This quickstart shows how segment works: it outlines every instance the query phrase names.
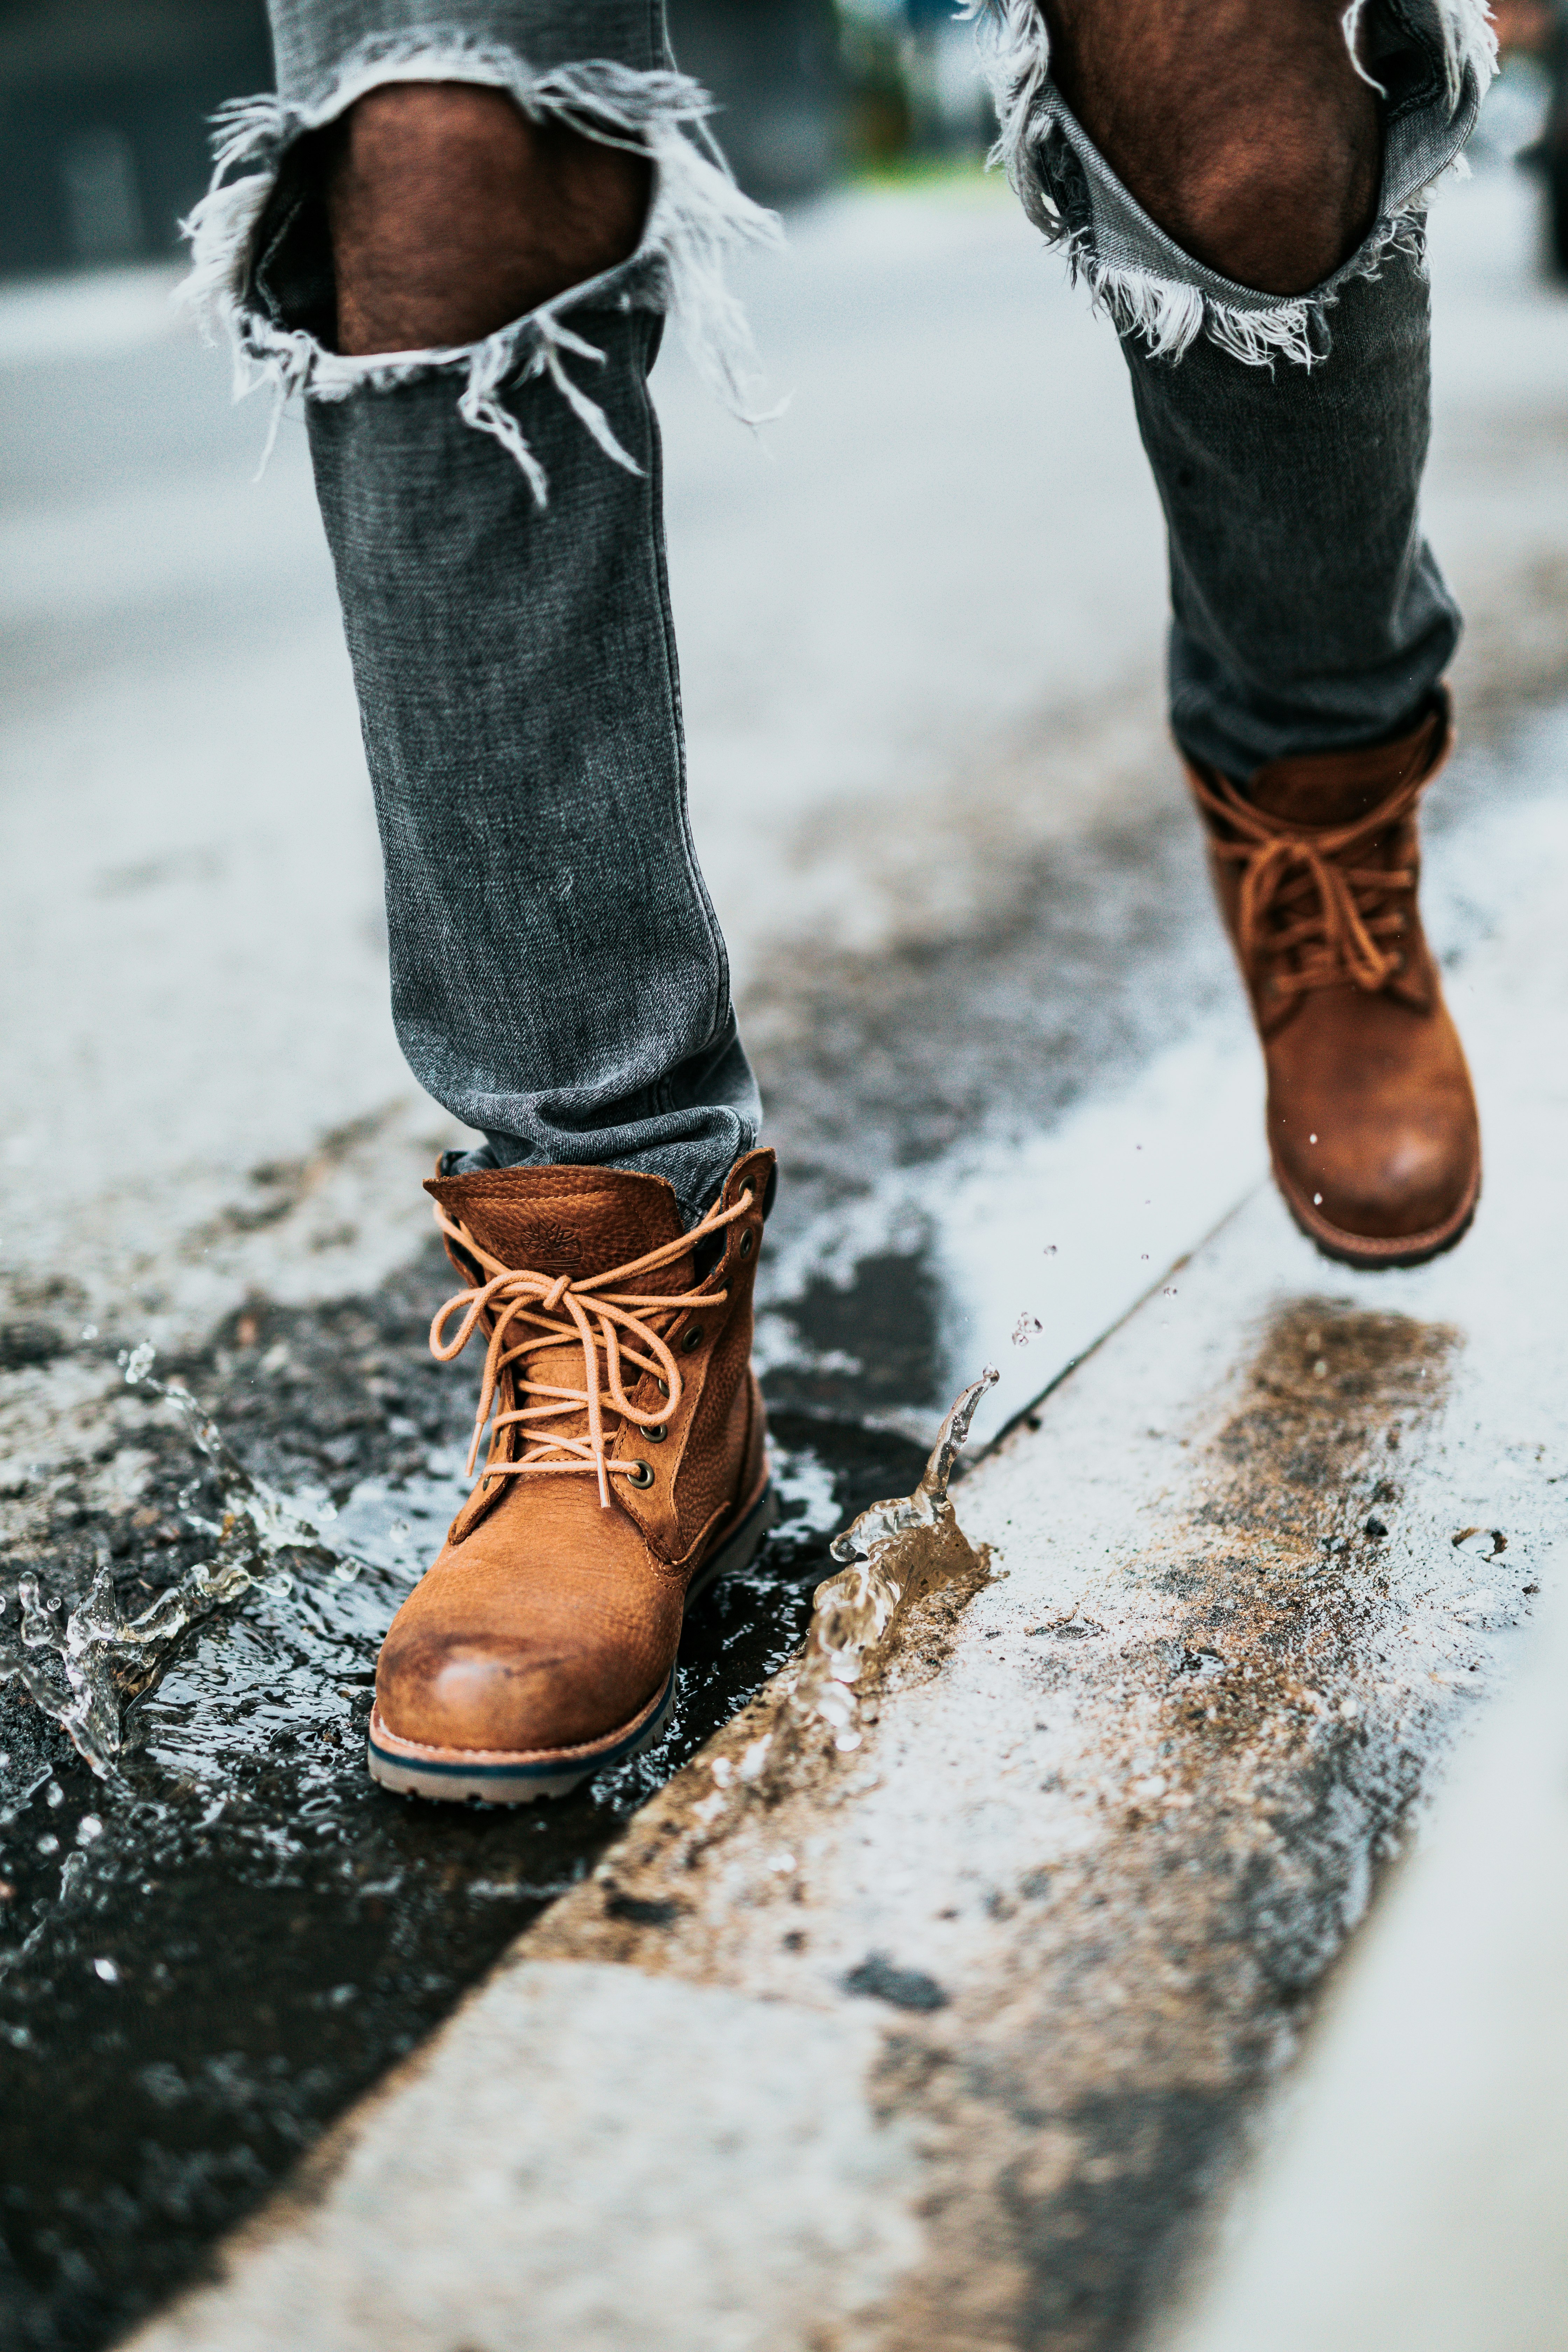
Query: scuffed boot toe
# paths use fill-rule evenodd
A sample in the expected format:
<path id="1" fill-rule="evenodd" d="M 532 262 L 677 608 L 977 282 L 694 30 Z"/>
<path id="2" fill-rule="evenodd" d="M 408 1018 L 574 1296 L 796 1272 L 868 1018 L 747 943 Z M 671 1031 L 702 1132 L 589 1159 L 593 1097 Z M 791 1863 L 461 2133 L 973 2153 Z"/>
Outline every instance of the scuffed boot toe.
<path id="1" fill-rule="evenodd" d="M 525 1649 L 506 1642 L 489 1643 L 463 1635 L 418 1637 L 405 1646 L 388 1644 L 376 1671 L 376 1706 L 383 1725 L 396 1737 L 422 1747 L 525 1754 L 581 1745 L 603 1725 L 605 1675 L 595 1675 L 591 1660 Z"/>
<path id="2" fill-rule="evenodd" d="M 1479 1181 L 1479 1141 L 1472 1119 L 1445 1127 L 1431 1123 L 1401 1127 L 1393 1120 L 1377 1131 L 1375 1150 L 1336 1149 L 1302 1139 L 1293 1150 L 1288 1139 L 1276 1143 L 1275 1175 L 1293 1207 L 1312 1211 L 1314 1222 L 1363 1244 L 1399 1247 L 1452 1230 L 1456 1220 L 1473 1210 Z"/>

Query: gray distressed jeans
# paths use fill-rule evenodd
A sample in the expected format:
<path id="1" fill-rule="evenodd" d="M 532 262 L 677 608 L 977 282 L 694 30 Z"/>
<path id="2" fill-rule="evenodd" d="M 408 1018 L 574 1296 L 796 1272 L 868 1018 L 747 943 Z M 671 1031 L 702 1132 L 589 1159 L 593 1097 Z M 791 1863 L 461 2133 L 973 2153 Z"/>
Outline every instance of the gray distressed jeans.
<path id="1" fill-rule="evenodd" d="M 667 318 L 731 404 L 744 403 L 744 327 L 722 285 L 725 247 L 774 228 L 732 185 L 706 138 L 704 94 L 674 68 L 658 0 L 270 0 L 279 89 L 225 110 L 215 187 L 194 216 L 192 295 L 234 338 L 242 373 L 305 401 L 316 480 L 338 580 L 384 848 L 395 1024 L 421 1085 L 488 1142 L 463 1164 L 605 1164 L 664 1175 L 693 1220 L 758 1133 L 762 1106 L 736 1028 L 724 949 L 688 825 L 678 674 L 662 542 L 658 431 L 647 384 Z M 1380 216 L 1360 250 L 1313 294 L 1285 301 L 1228 283 L 1189 258 L 1143 214 L 1094 149 L 1056 90 L 1037 0 L 977 0 L 1010 178 L 1032 219 L 1063 248 L 1120 332 L 1170 534 L 1172 723 L 1185 750 L 1240 780 L 1270 758 L 1380 741 L 1410 723 L 1453 654 L 1459 617 L 1416 521 L 1428 421 L 1428 303 L 1422 249 L 1426 191 L 1463 148 L 1496 58 L 1480 0 L 1362 0 L 1358 55 L 1384 92 L 1384 171 Z M 636 255 L 473 346 L 358 360 L 339 354 L 325 207 L 300 141 L 390 79 L 474 80 L 509 90 L 522 108 L 649 152 L 654 201 Z"/>

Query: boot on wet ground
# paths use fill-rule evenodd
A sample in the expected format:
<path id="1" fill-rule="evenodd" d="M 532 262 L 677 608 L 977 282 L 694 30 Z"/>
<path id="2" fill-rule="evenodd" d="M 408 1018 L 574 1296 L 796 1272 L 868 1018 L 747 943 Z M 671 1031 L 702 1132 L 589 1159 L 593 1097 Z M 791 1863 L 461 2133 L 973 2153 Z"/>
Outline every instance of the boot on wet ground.
<path id="1" fill-rule="evenodd" d="M 653 1742 L 669 1714 L 684 1611 L 717 1577 L 750 1559 L 772 1524 L 763 1402 L 750 1364 L 753 1284 L 774 1160 L 764 1150 L 738 1160 L 708 1216 L 686 1233 L 671 1187 L 660 1178 L 598 1168 L 515 1168 L 429 1181 L 447 1252 L 468 1285 L 435 1318 L 430 1344 L 445 1360 L 479 1336 L 487 1346 L 471 1468 L 488 1421 L 490 1441 L 482 1473 L 437 1559 L 395 1618 L 379 1657 L 367 1760 L 384 1787 L 431 1797 L 513 1802 L 557 1793 Z"/>
<path id="2" fill-rule="evenodd" d="M 1452 729 L 1446 694 L 1407 736 L 1374 749 L 1281 760 L 1258 770 L 1243 790 L 1211 769 L 1189 763 L 1189 779 L 1208 830 L 1212 877 L 1253 1006 L 1268 1074 L 1268 1133 L 1275 1178 L 1297 1225 L 1330 1258 L 1364 1268 L 1417 1265 L 1455 1244 L 1472 1221 L 1481 1181 L 1477 1107 L 1461 1045 L 1447 1008 L 1418 913 L 1417 801 L 1451 749 Z"/>

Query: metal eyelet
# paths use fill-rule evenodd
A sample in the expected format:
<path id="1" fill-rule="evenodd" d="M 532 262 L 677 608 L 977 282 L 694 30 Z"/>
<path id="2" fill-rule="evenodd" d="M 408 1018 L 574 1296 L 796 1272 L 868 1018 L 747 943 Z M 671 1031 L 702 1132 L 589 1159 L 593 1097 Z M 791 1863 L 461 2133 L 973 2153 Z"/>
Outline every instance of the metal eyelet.
<path id="1" fill-rule="evenodd" d="M 660 1378 L 656 1377 L 655 1384 L 660 1394 L 668 1399 L 670 1392 L 668 1385 Z"/>
<path id="2" fill-rule="evenodd" d="M 742 1260 L 750 1257 L 754 1245 L 754 1236 L 750 1228 L 742 1231 L 739 1240 L 738 1254 Z"/>
<path id="3" fill-rule="evenodd" d="M 701 1327 L 694 1323 L 689 1327 L 682 1339 L 681 1345 L 684 1351 L 689 1352 L 700 1345 L 703 1335 Z"/>
<path id="4" fill-rule="evenodd" d="M 637 1459 L 626 1473 L 628 1484 L 638 1489 L 646 1489 L 654 1484 L 655 1474 L 651 1465 L 644 1460 Z"/>
<path id="5" fill-rule="evenodd" d="M 656 1424 L 643 1429 L 642 1433 L 646 1441 L 656 1444 L 661 1444 L 667 1441 L 668 1433 L 667 1424 Z"/>

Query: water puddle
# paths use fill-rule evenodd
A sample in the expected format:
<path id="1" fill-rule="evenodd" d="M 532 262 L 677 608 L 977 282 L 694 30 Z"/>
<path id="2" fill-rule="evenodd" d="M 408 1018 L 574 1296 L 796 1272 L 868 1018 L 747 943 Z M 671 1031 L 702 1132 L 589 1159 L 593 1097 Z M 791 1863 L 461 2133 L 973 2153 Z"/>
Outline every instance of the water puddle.
<path id="1" fill-rule="evenodd" d="M 681 1652 L 678 1706 L 659 1747 L 557 1803 L 508 1811 L 425 1806 L 377 1791 L 363 1767 L 363 1731 L 380 1637 L 466 1492 L 459 1436 L 468 1384 L 427 1381 L 423 1329 L 447 1277 L 433 1258 L 413 1295 L 302 1313 L 259 1310 L 226 1328 L 210 1360 L 154 1377 L 143 1351 L 123 1366 L 148 1465 L 114 1513 L 68 1507 L 59 1541 L 31 1563 L 0 1567 L 0 2048 L 6 2087 L 0 2153 L 0 2341 L 36 2352 L 103 2345 L 189 2276 L 210 2240 L 254 2207 L 340 2110 L 418 2041 L 542 1907 L 584 1875 L 632 1813 L 788 1659 L 804 1637 L 833 1532 L 880 1494 L 913 1485 L 922 1456 L 906 1439 L 780 1408 L 773 1425 L 782 1523 L 757 1559 L 695 1611 Z M 374 1394 L 351 1447 L 342 1426 L 359 1388 Z"/>
<path id="2" fill-rule="evenodd" d="M 44 1594 L 37 1574 L 23 1574 L 16 1582 L 12 1639 L 0 1639 L 0 1682 L 15 1679 L 42 1713 L 58 1724 L 90 1769 L 100 1777 L 110 1775 L 123 1749 L 125 1708 L 155 1683 L 181 1638 L 200 1621 L 258 1588 L 287 1597 L 294 1582 L 287 1571 L 268 1575 L 280 1551 L 325 1550 L 314 1524 L 243 1468 L 187 1388 L 152 1378 L 153 1349 L 145 1345 L 122 1358 L 127 1382 L 167 1402 L 210 1468 L 209 1481 L 221 1518 L 205 1517 L 190 1506 L 202 1480 L 181 1491 L 180 1508 L 189 1528 L 213 1542 L 213 1555 L 187 1568 L 141 1613 L 128 1618 L 121 1606 L 110 1554 L 100 1548 L 87 1594 L 72 1607 L 58 1592 Z M 359 1562 L 340 1553 L 331 1572 L 343 1581 L 356 1578 Z"/>

